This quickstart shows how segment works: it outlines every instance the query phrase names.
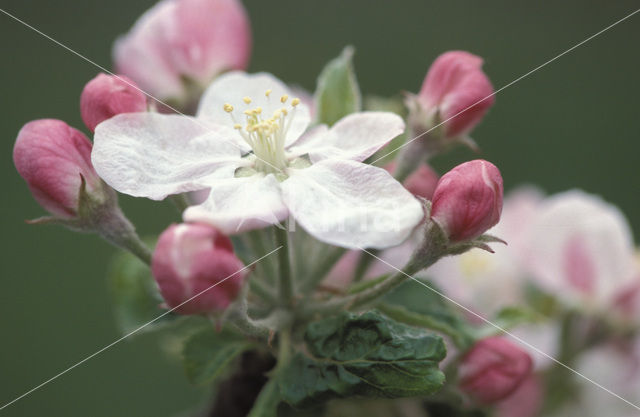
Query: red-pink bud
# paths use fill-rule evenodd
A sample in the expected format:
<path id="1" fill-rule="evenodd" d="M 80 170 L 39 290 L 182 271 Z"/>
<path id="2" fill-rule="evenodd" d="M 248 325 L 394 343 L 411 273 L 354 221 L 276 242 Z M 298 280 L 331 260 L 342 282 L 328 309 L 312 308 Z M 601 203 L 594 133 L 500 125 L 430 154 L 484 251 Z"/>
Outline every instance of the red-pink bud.
<path id="1" fill-rule="evenodd" d="M 459 387 L 475 400 L 484 404 L 490 404 L 505 398 L 515 391 L 531 372 L 532 368 L 532 360 L 528 353 L 502 337 L 491 337 L 479 341 L 473 347 L 462 359 L 459 369 Z"/>
<path id="2" fill-rule="evenodd" d="M 202 224 L 173 224 L 161 234 L 152 259 L 151 268 L 166 304 L 177 312 L 183 314 L 199 314 L 224 310 L 238 296 L 247 272 L 243 269 L 244 265 L 235 255 L 229 238 L 210 225 Z"/>
<path id="3" fill-rule="evenodd" d="M 251 49 L 251 37 L 249 21 L 245 10 L 240 0 L 163 0 L 142 15 L 128 34 L 118 40 L 114 48 L 115 65 L 118 72 L 127 75 L 146 91 L 160 99 L 171 98 L 184 98 L 195 85 L 186 85 L 184 81 L 189 80 L 196 83 L 196 87 L 206 86 L 214 77 L 223 71 L 234 69 L 243 69 L 247 67 Z"/>
<path id="4" fill-rule="evenodd" d="M 102 188 L 101 181 L 91 163 L 91 152 L 92 144 L 84 134 L 59 120 L 49 119 L 42 119 L 29 122 L 20 130 L 13 149 L 13 159 L 17 170 L 27 183 L 34 197 L 43 208 L 55 215 L 67 218 L 75 217 L 78 210 L 78 202 L 82 176 L 86 182 L 86 189 L 89 194 Z"/>
<path id="5" fill-rule="evenodd" d="M 493 88 L 489 80 L 482 70 L 483 59 L 465 51 L 450 51 L 439 56 L 431 66 L 424 80 L 418 99 L 424 108 L 423 113 L 428 114 L 437 114 L 442 122 L 450 118 L 444 125 L 446 137 L 454 137 L 465 134 L 475 127 L 494 103 Z"/>
<path id="6" fill-rule="evenodd" d="M 472 160 L 459 165 L 441 177 L 434 192 L 432 203 L 431 218 L 441 226 L 451 241 L 455 242 L 473 239 L 498 223 L 502 209 L 503 197 L 503 180 L 497 167 L 486 160 Z"/>
<path id="7" fill-rule="evenodd" d="M 123 113 L 142 112 L 146 111 L 146 96 L 135 84 L 132 80 L 125 76 L 116 76 L 100 73 L 85 85 L 80 98 L 80 107 L 82 119 L 87 127 L 93 132 L 98 124 L 116 115 Z"/>

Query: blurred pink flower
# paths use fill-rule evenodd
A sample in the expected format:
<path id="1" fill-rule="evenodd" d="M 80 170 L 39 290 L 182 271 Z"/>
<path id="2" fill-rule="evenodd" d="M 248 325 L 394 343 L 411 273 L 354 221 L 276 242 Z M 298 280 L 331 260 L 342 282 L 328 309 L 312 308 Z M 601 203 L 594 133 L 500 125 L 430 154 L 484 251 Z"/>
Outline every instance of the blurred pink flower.
<path id="1" fill-rule="evenodd" d="M 247 68 L 251 47 L 250 26 L 246 11 L 239 0 L 163 0 L 143 14 L 138 20 L 128 34 L 118 39 L 114 47 L 114 55 L 116 71 L 131 78 L 145 91 L 160 99 L 185 99 L 191 93 L 187 90 L 194 87 L 187 83 L 195 83 L 201 90 L 223 71 Z"/>
<path id="2" fill-rule="evenodd" d="M 615 304 L 622 293 L 638 283 L 638 271 L 634 263 L 634 246 L 630 228 L 623 214 L 614 206 L 595 196 L 577 190 L 573 190 L 551 196 L 541 203 L 526 236 L 525 262 L 536 284 L 568 304 L 590 310 L 595 309 L 601 311 L 609 310 Z"/>

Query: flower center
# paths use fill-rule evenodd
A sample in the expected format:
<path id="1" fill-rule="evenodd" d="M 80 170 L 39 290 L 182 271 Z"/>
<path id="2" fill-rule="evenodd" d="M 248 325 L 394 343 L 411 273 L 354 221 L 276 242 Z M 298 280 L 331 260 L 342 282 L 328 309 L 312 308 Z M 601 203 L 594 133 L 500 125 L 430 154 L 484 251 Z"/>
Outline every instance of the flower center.
<path id="1" fill-rule="evenodd" d="M 240 123 L 234 115 L 234 107 L 230 104 L 224 104 L 223 108 L 225 112 L 229 113 L 234 123 L 234 127 L 251 148 L 255 157 L 254 169 L 266 173 L 282 173 L 283 169 L 287 167 L 288 163 L 285 153 L 285 138 L 294 118 L 296 108 L 300 102 L 299 98 L 294 98 L 289 102 L 291 107 L 287 108 L 288 95 L 282 95 L 279 100 L 283 107 L 274 111 L 270 117 L 264 114 L 261 106 L 243 110 L 244 124 Z M 242 99 L 246 105 L 250 105 L 253 101 L 249 96 Z M 265 95 L 267 101 L 271 100 L 271 90 L 266 90 Z"/>

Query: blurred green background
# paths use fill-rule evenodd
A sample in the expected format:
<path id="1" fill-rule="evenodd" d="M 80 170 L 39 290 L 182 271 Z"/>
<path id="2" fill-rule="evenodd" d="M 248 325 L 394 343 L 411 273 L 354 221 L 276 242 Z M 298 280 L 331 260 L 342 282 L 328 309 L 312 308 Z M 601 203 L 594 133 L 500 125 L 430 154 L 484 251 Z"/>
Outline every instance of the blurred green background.
<path id="1" fill-rule="evenodd" d="M 0 290 L 0 405 L 7 402 L 118 338 L 107 293 L 105 270 L 113 249 L 94 236 L 74 234 L 57 227 L 27 226 L 23 221 L 43 214 L 12 165 L 11 152 L 17 132 L 25 122 L 39 118 L 58 118 L 83 129 L 78 108 L 80 90 L 100 70 L 6 16 L 0 13 L 0 44 L 2 49 L 0 110 L 4 184 L 8 186 L 2 207 L 2 286 Z M 326 61 L 338 54 L 346 43 L 357 48 L 355 65 L 363 92 L 388 96 L 402 90 L 417 91 L 432 60 L 446 49 L 466 49 L 486 58 L 485 69 L 497 89 L 635 10 L 638 1 L 482 1 L 432 1 L 404 0 L 373 2 L 369 0 L 281 1 L 247 0 L 246 5 L 253 24 L 254 44 L 251 71 L 266 70 L 312 91 L 316 77 Z M 638 112 L 640 53 L 640 13 L 498 94 L 495 106 L 474 134 L 486 158 L 500 166 L 508 189 L 524 182 L 535 183 L 550 193 L 576 187 L 598 194 L 621 207 L 628 217 L 637 236 L 640 232 L 640 198 Z M 167 358 L 153 335 L 144 335 L 120 343 L 0 412 L 4 416 L 171 416 L 199 402 L 203 392 L 189 386 L 178 363 Z M 153 0 L 1 0 L 1 7 L 108 69 L 113 39 L 127 30 Z M 122 198 L 123 207 L 143 235 L 157 233 L 178 217 L 170 204 Z M 474 155 L 462 150 L 435 161 L 440 171 Z"/>

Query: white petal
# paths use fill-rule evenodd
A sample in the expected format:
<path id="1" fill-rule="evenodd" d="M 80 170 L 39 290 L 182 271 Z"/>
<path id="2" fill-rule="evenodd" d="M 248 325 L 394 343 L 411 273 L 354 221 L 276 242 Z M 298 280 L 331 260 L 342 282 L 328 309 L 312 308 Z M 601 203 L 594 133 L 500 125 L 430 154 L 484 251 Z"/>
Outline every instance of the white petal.
<path id="1" fill-rule="evenodd" d="M 236 168 L 242 164 L 239 149 L 227 139 L 228 129 L 213 125 L 208 125 L 191 117 L 175 115 L 163 115 L 155 113 L 130 113 L 116 116 L 98 125 L 95 132 L 92 156 L 92 162 L 101 178 L 118 191 L 134 196 L 160 200 L 168 195 L 207 188 L 212 178 L 232 177 Z"/>
<path id="2" fill-rule="evenodd" d="M 424 214 L 420 203 L 385 170 L 358 162 L 343 160 L 327 160 L 315 164 L 308 168 L 299 170 L 289 169 L 290 177 L 282 183 L 283 198 L 292 215 L 302 227 L 319 240 L 336 245 L 351 248 L 383 248 L 397 245 L 406 239 L 414 228 L 422 219 Z"/>
<path id="3" fill-rule="evenodd" d="M 280 184 L 272 174 L 265 176 L 259 174 L 248 177 L 233 178 L 217 181 L 211 184 L 211 192 L 208 199 L 200 205 L 189 207 L 183 214 L 184 221 L 208 223 L 220 229 L 223 233 L 232 234 L 263 227 L 280 222 L 288 216 L 288 211 L 282 200 Z"/>
<path id="4" fill-rule="evenodd" d="M 197 117 L 233 127 L 234 122 L 230 114 L 224 111 L 223 107 L 227 102 L 234 107 L 234 111 L 231 113 L 239 124 L 244 125 L 245 118 L 243 111 L 262 106 L 262 115 L 267 118 L 272 116 L 276 110 L 286 107 L 288 112 L 287 120 L 292 119 L 291 124 L 285 139 L 285 147 L 295 141 L 303 134 L 310 122 L 310 115 L 308 107 L 302 102 L 293 109 L 290 104 L 292 97 L 289 88 L 281 81 L 272 75 L 267 73 L 248 74 L 240 71 L 232 71 L 219 77 L 207 88 L 200 102 Z M 281 103 L 280 98 L 285 95 L 290 96 L 285 104 Z M 246 104 L 243 100 L 246 96 L 252 99 L 251 104 Z M 272 90 L 268 98 L 265 94 L 266 90 Z"/>
<path id="5" fill-rule="evenodd" d="M 340 120 L 324 135 L 318 135 L 293 144 L 289 151 L 298 154 L 309 154 L 312 162 L 333 158 L 363 161 L 404 131 L 404 122 L 399 116 L 388 112 L 362 112 L 349 115 Z"/>

